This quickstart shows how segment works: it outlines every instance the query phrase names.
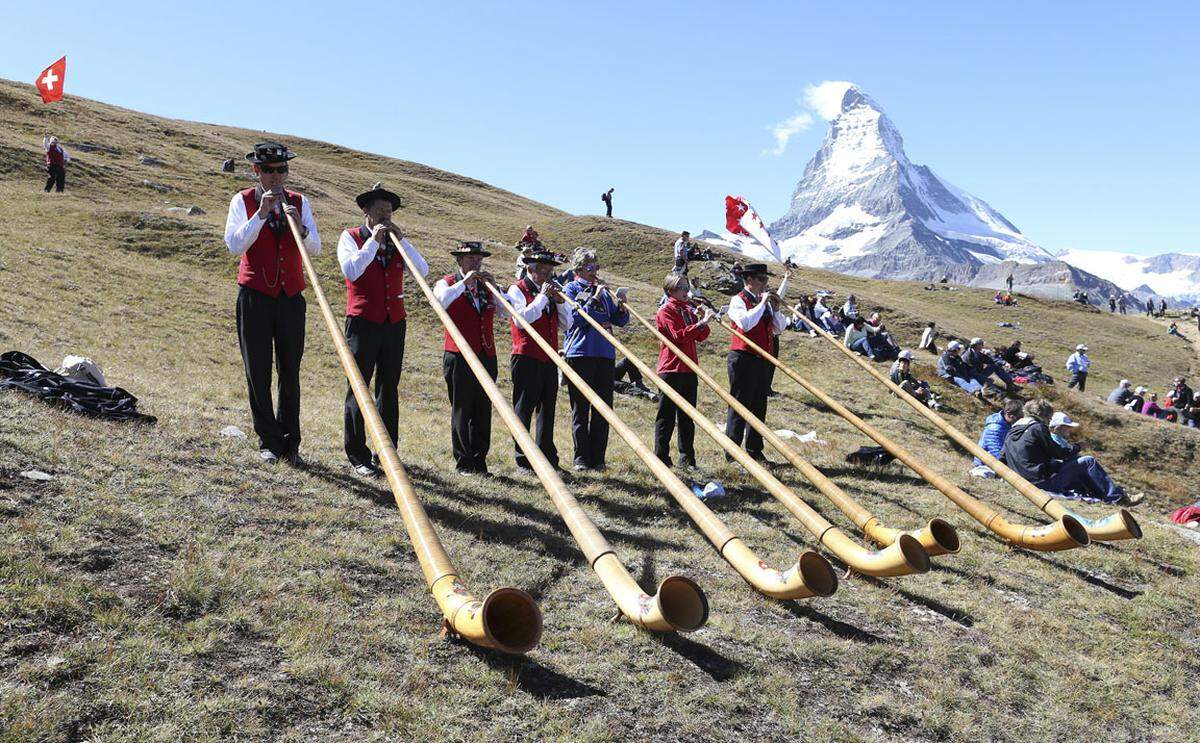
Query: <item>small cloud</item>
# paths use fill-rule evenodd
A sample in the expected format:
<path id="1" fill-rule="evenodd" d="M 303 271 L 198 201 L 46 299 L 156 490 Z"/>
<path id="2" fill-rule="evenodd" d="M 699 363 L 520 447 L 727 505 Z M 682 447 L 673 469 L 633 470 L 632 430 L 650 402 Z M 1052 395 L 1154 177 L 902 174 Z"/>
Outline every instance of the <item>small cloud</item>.
<path id="1" fill-rule="evenodd" d="M 796 134 L 810 128 L 813 122 L 813 116 L 805 111 L 795 115 L 782 122 L 776 124 L 771 127 L 771 131 L 776 143 L 774 148 L 763 153 L 779 156 L 784 153 L 791 138 Z"/>
<path id="2" fill-rule="evenodd" d="M 804 87 L 804 103 L 822 118 L 826 120 L 831 120 L 837 117 L 841 112 L 842 99 L 849 88 L 853 87 L 852 83 L 845 81 L 824 81 L 817 84 L 809 84 Z"/>

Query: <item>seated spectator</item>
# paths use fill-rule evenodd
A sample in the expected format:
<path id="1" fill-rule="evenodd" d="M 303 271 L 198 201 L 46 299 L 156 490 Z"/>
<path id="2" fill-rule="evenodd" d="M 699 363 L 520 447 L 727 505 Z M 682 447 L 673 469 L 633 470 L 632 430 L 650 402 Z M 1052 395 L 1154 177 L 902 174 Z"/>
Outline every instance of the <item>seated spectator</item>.
<path id="1" fill-rule="evenodd" d="M 1130 400 L 1133 396 L 1133 392 L 1130 390 L 1131 382 L 1127 379 L 1122 379 L 1117 387 L 1108 395 L 1107 402 L 1124 407 Z"/>
<path id="2" fill-rule="evenodd" d="M 841 309 L 841 314 L 844 321 L 849 322 L 854 318 L 859 316 L 859 311 L 856 302 L 856 295 L 850 294 Z"/>
<path id="3" fill-rule="evenodd" d="M 927 323 L 918 345 L 918 350 L 926 350 L 935 355 L 939 354 L 936 342 L 938 335 L 935 323 L 931 321 Z"/>
<path id="4" fill-rule="evenodd" d="M 793 306 L 794 317 L 789 326 L 791 330 L 808 332 L 811 338 L 817 335 L 814 329 L 816 322 L 813 316 L 812 308 L 813 306 L 813 298 L 809 295 L 802 295 L 799 302 Z"/>
<path id="5" fill-rule="evenodd" d="M 1142 414 L 1161 419 L 1165 419 L 1165 411 L 1159 406 L 1157 393 L 1151 393 L 1141 409 Z"/>
<path id="6" fill-rule="evenodd" d="M 1168 334 L 1176 336 L 1182 338 L 1184 337 L 1179 330 L 1178 325 L 1175 321 L 1172 321 L 1169 326 L 1168 330 Z"/>
<path id="7" fill-rule="evenodd" d="M 859 355 L 867 356 L 871 361 L 876 358 L 868 339 L 868 332 L 865 328 L 865 322 L 861 316 L 856 316 L 850 319 L 850 326 L 846 328 L 843 341 L 846 346 Z"/>
<path id="8" fill-rule="evenodd" d="M 521 237 L 518 242 L 518 246 L 525 245 L 540 245 L 539 235 L 532 225 L 527 225 Z"/>
<path id="9" fill-rule="evenodd" d="M 839 334 L 843 332 L 844 326 L 837 317 L 824 303 L 824 297 L 818 295 L 812 307 L 813 316 L 815 320 L 821 324 L 827 332 L 834 334 Z"/>
<path id="10" fill-rule="evenodd" d="M 1141 413 L 1145 402 L 1145 394 L 1149 390 L 1143 386 L 1138 386 L 1133 392 L 1128 400 L 1123 406 L 1126 409 L 1136 413 Z"/>
<path id="11" fill-rule="evenodd" d="M 1006 306 L 1013 306 L 1017 304 L 1017 301 L 1010 292 L 1005 292 L 1003 296 L 1003 304 Z"/>
<path id="12" fill-rule="evenodd" d="M 1034 364 L 1033 355 L 1022 351 L 1022 345 L 1020 340 L 1015 340 L 1011 345 L 998 349 L 998 353 L 999 357 L 1009 364 L 1013 370 L 1019 370 Z"/>
<path id="13" fill-rule="evenodd" d="M 948 344 L 946 350 L 939 358 L 937 370 L 939 376 L 954 383 L 965 391 L 983 400 L 982 386 L 971 374 L 963 362 L 960 353 L 963 349 L 963 345 L 955 339 Z"/>
<path id="14" fill-rule="evenodd" d="M 891 381 L 907 393 L 918 400 L 930 407 L 934 407 L 934 401 L 928 383 L 918 379 L 910 373 L 911 363 L 913 356 L 911 351 L 903 350 L 899 354 L 892 366 L 889 374 Z"/>
<path id="15" fill-rule="evenodd" d="M 999 304 L 1004 304 L 1004 296 L 1002 291 L 998 290 L 995 294 L 993 298 L 994 303 Z"/>
<path id="16" fill-rule="evenodd" d="M 868 342 L 872 349 L 875 359 L 883 361 L 897 359 L 900 349 L 882 323 L 879 313 L 875 312 L 870 315 L 864 328 L 868 334 Z"/>
<path id="17" fill-rule="evenodd" d="M 990 379 L 993 374 L 1005 385 L 1006 389 L 1011 389 L 1014 385 L 1012 378 L 993 358 L 984 352 L 982 338 L 971 338 L 970 344 L 963 355 L 963 362 L 972 376 L 983 386 L 991 384 Z"/>
<path id="18" fill-rule="evenodd" d="M 985 419 L 985 423 L 978 442 L 980 447 L 998 459 L 1002 457 L 1003 446 L 1007 434 L 1012 425 L 1022 417 L 1022 403 L 1019 399 L 1010 398 L 1005 400 L 1004 404 L 1001 410 L 990 415 Z M 974 467 L 971 472 L 973 477 L 994 478 L 996 474 L 977 457 L 973 459 Z"/>
<path id="19" fill-rule="evenodd" d="M 1044 399 L 1034 399 L 1023 406 L 1023 416 L 1010 428 L 1004 443 L 1002 460 L 1020 475 L 1051 495 L 1114 504 L 1135 505 L 1145 497 L 1141 493 L 1127 495 L 1123 488 L 1113 482 L 1097 461 L 1092 456 L 1078 456 L 1079 445 L 1062 446 L 1053 438 L 1049 425 L 1054 414 L 1053 406 Z M 1072 421 L 1065 416 L 1059 420 L 1060 437 Z"/>
<path id="20" fill-rule="evenodd" d="M 1174 381 L 1171 397 L 1171 401 L 1166 407 L 1167 412 L 1173 414 L 1173 419 L 1192 427 L 1196 427 L 1196 421 L 1190 413 L 1195 397 L 1192 389 L 1187 385 L 1185 377 L 1177 377 Z"/>

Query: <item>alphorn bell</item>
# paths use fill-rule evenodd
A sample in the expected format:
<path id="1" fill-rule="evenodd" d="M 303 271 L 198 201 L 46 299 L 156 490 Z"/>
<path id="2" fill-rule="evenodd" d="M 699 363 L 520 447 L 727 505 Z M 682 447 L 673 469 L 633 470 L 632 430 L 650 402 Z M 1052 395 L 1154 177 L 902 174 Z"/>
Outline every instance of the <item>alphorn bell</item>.
<path id="1" fill-rule="evenodd" d="M 392 233 L 391 237 L 412 278 L 416 282 L 451 337 L 519 446 L 595 572 L 622 612 L 637 625 L 653 631 L 695 631 L 706 623 L 709 613 L 708 603 L 704 593 L 693 580 L 681 576 L 669 576 L 661 582 L 654 597 L 644 593 L 621 562 L 612 548 L 567 489 L 556 469 L 546 458 L 452 320 L 436 298 L 428 284 L 414 269 L 411 259 L 403 249 L 397 237 Z"/>
<path id="2" fill-rule="evenodd" d="M 713 513 L 673 471 L 655 455 L 635 433 L 559 354 L 557 349 L 544 339 L 509 303 L 506 296 L 495 286 L 489 283 L 487 287 L 519 326 L 527 333 L 620 436 L 651 471 L 722 555 L 750 585 L 765 595 L 778 599 L 797 599 L 833 595 L 837 586 L 836 573 L 826 559 L 811 549 L 803 552 L 797 562 L 785 571 L 775 570 L 762 560 Z"/>
<path id="3" fill-rule="evenodd" d="M 873 552 L 860 546 L 809 506 L 736 443 L 731 440 L 710 420 L 680 395 L 600 324 L 585 312 L 579 311 L 581 316 L 632 363 L 666 395 L 730 456 L 740 464 L 801 522 L 803 526 L 840 559 L 855 571 L 875 577 L 893 577 L 929 571 L 929 555 L 919 541 L 910 535 L 904 533 L 889 547 Z M 573 307 L 580 308 L 573 300 L 565 298 Z"/>
<path id="4" fill-rule="evenodd" d="M 890 389 L 906 404 L 932 423 L 952 440 L 977 458 L 1034 505 L 1051 517 L 1065 522 L 1069 517 L 1083 526 L 1091 540 L 1102 541 L 1113 541 L 1142 538 L 1142 530 L 1130 512 L 1123 508 L 1101 519 L 1088 519 L 1072 512 L 1061 503 L 1041 490 L 993 456 L 935 412 L 908 394 L 881 373 L 814 322 L 804 318 L 807 324 L 825 339 L 838 348 L 879 382 Z"/>
<path id="5" fill-rule="evenodd" d="M 721 324 L 728 332 L 739 335 L 751 348 L 775 365 L 780 370 L 841 417 L 849 422 L 914 471 L 945 496 L 994 533 L 1009 542 L 1034 551 L 1056 551 L 1086 546 L 1089 542 L 1086 531 L 1080 523 L 1068 515 L 1051 524 L 1038 526 L 1023 526 L 1008 522 L 997 512 L 929 468 L 899 444 L 863 420 L 777 358 L 766 352 L 735 328 Z M 879 528 L 867 520 L 872 517 L 867 512 L 853 513 L 842 510 L 865 530 L 869 527 Z"/>
<path id="6" fill-rule="evenodd" d="M 961 543 L 954 528 L 949 522 L 939 518 L 931 519 L 924 528 L 906 532 L 887 527 L 875 516 L 868 511 L 786 443 L 768 426 L 699 366 L 684 354 L 653 324 L 631 309 L 631 314 L 649 330 L 710 388 L 795 467 L 825 496 L 860 528 L 867 537 L 884 547 L 890 546 L 903 534 L 907 533 L 916 538 L 932 557 L 958 552 Z M 774 357 L 743 337 L 755 351 L 769 359 Z"/>
<path id="7" fill-rule="evenodd" d="M 445 629 L 475 644 L 512 654 L 524 654 L 538 644 L 542 631 L 542 615 L 536 603 L 528 593 L 512 587 L 496 589 L 481 601 L 470 594 L 444 549 L 404 469 L 351 351 L 326 299 L 294 218 L 285 211 L 286 218 L 337 354 L 363 416 L 367 430 L 386 476 L 428 586 L 443 613 Z"/>

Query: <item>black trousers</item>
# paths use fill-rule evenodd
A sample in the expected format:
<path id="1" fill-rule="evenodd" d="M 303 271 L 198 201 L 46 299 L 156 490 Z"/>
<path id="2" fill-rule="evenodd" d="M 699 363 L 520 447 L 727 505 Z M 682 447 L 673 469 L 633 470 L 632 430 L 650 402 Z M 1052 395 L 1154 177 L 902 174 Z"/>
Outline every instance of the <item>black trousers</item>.
<path id="1" fill-rule="evenodd" d="M 665 463 L 671 466 L 670 451 L 670 438 L 678 421 L 678 448 L 681 460 L 691 464 L 695 463 L 694 441 L 695 431 L 695 422 L 681 410 L 663 393 L 660 397 L 655 424 L 655 454 Z M 696 374 L 691 372 L 667 372 L 659 375 L 668 385 L 694 406 L 697 400 L 697 391 L 698 379 Z"/>
<path id="2" fill-rule="evenodd" d="M 767 393 L 768 370 L 772 365 L 752 351 L 730 351 L 727 357 L 727 368 L 730 384 L 730 393 L 752 413 L 760 419 L 765 421 L 768 400 Z M 757 458 L 763 457 L 763 440 L 761 435 L 746 425 L 746 422 L 730 407 L 727 414 L 726 435 L 738 444 L 743 446 L 748 453 Z"/>
<path id="3" fill-rule="evenodd" d="M 571 404 L 572 432 L 574 448 L 574 464 L 589 467 L 604 467 L 609 431 L 608 422 L 594 409 L 582 392 L 568 382 L 569 399 Z M 612 407 L 615 360 L 597 357 L 572 357 L 567 359 L 568 363 L 605 403 Z"/>
<path id="4" fill-rule="evenodd" d="M 611 201 L 605 201 L 606 209 L 606 217 L 611 218 L 612 216 L 612 205 Z"/>
<path id="5" fill-rule="evenodd" d="M 490 447 L 490 437 L 492 405 L 482 386 L 461 354 L 445 351 L 443 357 L 443 372 L 451 405 L 452 449 L 457 469 L 472 472 L 487 472 L 486 458 Z M 492 379 L 496 379 L 498 370 L 496 358 L 480 355 L 480 360 L 489 373 Z"/>
<path id="6" fill-rule="evenodd" d="M 393 323 L 375 323 L 359 317 L 347 316 L 344 334 L 368 389 L 374 375 L 375 393 L 374 401 L 394 447 L 398 437 L 398 385 L 402 371 L 406 330 L 406 320 Z M 348 384 L 344 407 L 344 450 L 351 464 L 355 466 L 377 464 L 378 457 L 373 458 L 367 446 L 364 418 L 351 388 Z"/>
<path id="7" fill-rule="evenodd" d="M 1068 388 L 1073 388 L 1077 386 L 1081 392 L 1085 391 L 1086 383 L 1088 372 L 1084 371 L 1073 372 L 1070 380 L 1068 384 Z"/>
<path id="8" fill-rule="evenodd" d="M 46 192 L 50 192 L 53 186 L 57 192 L 63 192 L 65 185 L 65 166 L 49 165 L 46 169 L 48 175 L 44 190 Z"/>
<path id="9" fill-rule="evenodd" d="M 641 373 L 633 363 L 627 358 L 623 358 L 614 366 L 614 380 L 620 380 L 628 377 L 629 382 L 635 385 L 643 385 L 644 379 Z"/>
<path id="10" fill-rule="evenodd" d="M 514 354 L 511 358 L 510 367 L 513 390 L 513 405 L 516 413 L 528 430 L 535 413 L 537 414 L 535 440 L 540 450 L 553 465 L 558 466 L 558 454 L 554 439 L 555 412 L 558 388 L 558 369 L 552 361 L 542 361 L 526 355 Z M 515 461 L 519 467 L 530 468 L 530 462 L 514 442 Z"/>
<path id="11" fill-rule="evenodd" d="M 261 449 L 266 449 L 281 457 L 298 452 L 301 438 L 299 419 L 300 409 L 299 370 L 304 347 L 306 303 L 302 293 L 289 297 L 282 293 L 274 298 L 252 289 L 241 287 L 237 298 L 236 311 L 239 344 L 246 374 L 251 412 Z M 271 392 L 272 364 L 278 373 L 278 407 L 273 410 Z"/>

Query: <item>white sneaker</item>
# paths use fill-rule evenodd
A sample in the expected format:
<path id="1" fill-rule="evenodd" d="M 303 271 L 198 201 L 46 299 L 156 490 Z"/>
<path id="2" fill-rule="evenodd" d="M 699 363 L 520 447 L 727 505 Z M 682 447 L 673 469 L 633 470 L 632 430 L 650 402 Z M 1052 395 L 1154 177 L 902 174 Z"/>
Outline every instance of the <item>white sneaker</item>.
<path id="1" fill-rule="evenodd" d="M 260 458 L 264 463 L 273 464 L 278 463 L 278 457 L 273 452 L 268 449 L 263 449 L 259 451 Z"/>

